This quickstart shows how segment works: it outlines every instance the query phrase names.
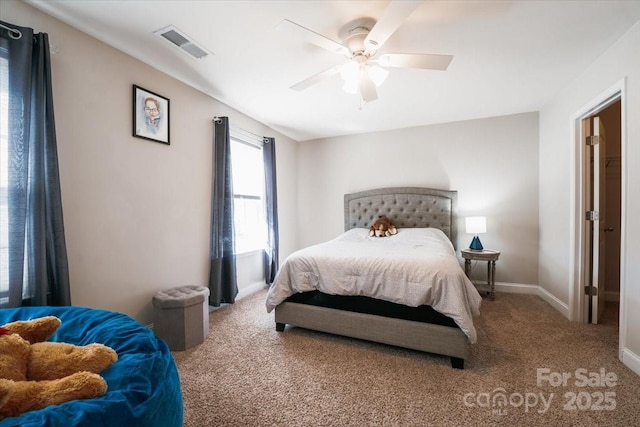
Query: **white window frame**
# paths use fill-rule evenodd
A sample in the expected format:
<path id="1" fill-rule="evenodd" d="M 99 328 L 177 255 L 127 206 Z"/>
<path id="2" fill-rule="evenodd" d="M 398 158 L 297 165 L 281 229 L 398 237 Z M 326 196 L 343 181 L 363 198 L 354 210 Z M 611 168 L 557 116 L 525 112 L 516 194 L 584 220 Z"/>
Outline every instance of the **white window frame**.
<path id="1" fill-rule="evenodd" d="M 266 246 L 267 227 L 266 220 L 265 190 L 264 179 L 264 165 L 262 164 L 261 172 L 256 174 L 255 178 L 260 179 L 261 195 L 251 194 L 236 193 L 236 186 L 234 186 L 234 226 L 236 233 L 235 239 L 236 255 L 241 255 L 264 251 Z M 263 229 L 261 230 L 262 236 L 254 240 L 246 239 L 239 235 L 239 228 L 236 222 L 237 202 L 241 200 L 261 200 L 261 206 L 260 217 L 263 224 L 255 226 Z M 233 144 L 242 144 L 254 148 L 262 153 L 264 143 L 263 138 L 252 134 L 241 129 L 231 127 L 230 131 L 232 163 L 232 171 L 234 162 L 233 155 Z"/>

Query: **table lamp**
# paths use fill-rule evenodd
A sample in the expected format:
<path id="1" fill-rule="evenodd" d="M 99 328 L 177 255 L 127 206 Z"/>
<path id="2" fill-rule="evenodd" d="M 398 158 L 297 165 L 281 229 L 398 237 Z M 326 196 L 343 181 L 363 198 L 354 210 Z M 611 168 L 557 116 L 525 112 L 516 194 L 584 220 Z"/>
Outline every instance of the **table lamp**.
<path id="1" fill-rule="evenodd" d="M 470 245 L 469 249 L 478 251 L 482 251 L 483 247 L 478 236 L 478 234 L 486 232 L 486 216 L 476 216 L 472 217 L 465 217 L 466 232 L 470 234 L 475 234 Z"/>

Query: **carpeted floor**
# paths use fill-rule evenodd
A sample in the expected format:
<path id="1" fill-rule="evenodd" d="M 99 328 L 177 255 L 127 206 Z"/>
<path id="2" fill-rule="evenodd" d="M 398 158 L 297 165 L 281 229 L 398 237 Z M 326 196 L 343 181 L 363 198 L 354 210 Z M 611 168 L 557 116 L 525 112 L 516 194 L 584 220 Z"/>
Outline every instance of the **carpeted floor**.
<path id="1" fill-rule="evenodd" d="M 483 300 L 480 317 L 474 319 L 479 337 L 463 370 L 451 369 L 449 358 L 289 327 L 282 333 L 276 332 L 272 313 L 267 315 L 264 305 L 266 291 L 262 291 L 211 313 L 209 337 L 203 344 L 183 352 L 174 352 L 183 385 L 185 426 L 201 427 L 212 426 L 471 426 L 488 425 L 523 426 L 640 426 L 640 378 L 618 360 L 618 331 L 616 307 L 609 307 L 603 325 L 589 325 L 569 322 L 541 299 L 534 296 L 498 293 L 495 301 Z"/>

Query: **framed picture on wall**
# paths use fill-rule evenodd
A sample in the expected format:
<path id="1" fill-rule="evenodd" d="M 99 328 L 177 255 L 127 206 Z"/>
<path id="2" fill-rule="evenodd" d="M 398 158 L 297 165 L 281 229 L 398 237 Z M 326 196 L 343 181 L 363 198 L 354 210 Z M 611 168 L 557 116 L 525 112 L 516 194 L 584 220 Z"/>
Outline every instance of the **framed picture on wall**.
<path id="1" fill-rule="evenodd" d="M 170 110 L 169 99 L 136 85 L 133 85 L 133 136 L 170 145 Z"/>

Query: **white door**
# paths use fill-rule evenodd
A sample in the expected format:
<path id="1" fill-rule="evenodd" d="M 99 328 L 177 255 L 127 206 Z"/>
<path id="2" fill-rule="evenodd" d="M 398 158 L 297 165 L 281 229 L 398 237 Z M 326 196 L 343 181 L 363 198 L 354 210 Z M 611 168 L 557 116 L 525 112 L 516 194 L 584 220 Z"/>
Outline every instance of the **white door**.
<path id="1" fill-rule="evenodd" d="M 606 151 L 605 139 L 606 133 L 602 123 L 598 117 L 586 119 L 585 131 L 587 135 L 594 138 L 586 138 L 592 144 L 588 146 L 586 160 L 586 192 L 587 210 L 595 214 L 585 216 L 587 234 L 587 285 L 592 287 L 587 297 L 589 304 L 589 321 L 596 324 L 602 317 L 604 311 L 605 295 L 605 235 L 604 231 L 606 227 L 605 209 L 606 203 L 605 181 L 606 175 L 605 169 Z"/>

